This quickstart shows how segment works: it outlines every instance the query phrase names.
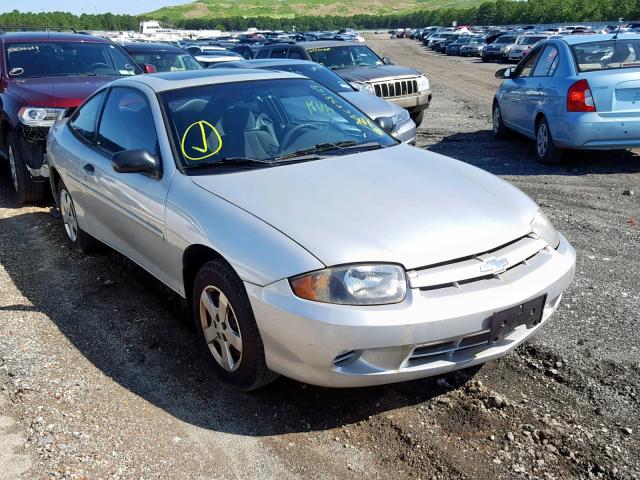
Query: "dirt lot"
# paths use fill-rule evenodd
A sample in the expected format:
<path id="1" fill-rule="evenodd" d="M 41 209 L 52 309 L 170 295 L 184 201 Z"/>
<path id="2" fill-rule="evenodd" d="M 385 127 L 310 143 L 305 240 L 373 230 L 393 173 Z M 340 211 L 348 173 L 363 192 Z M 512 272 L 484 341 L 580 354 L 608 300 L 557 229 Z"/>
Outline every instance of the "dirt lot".
<path id="1" fill-rule="evenodd" d="M 7 168 L 0 168 L 0 478 L 221 478 L 413 479 L 542 478 L 640 478 L 640 217 L 640 158 L 634 155 L 578 154 L 562 167 L 541 167 L 534 162 L 532 143 L 518 138 L 497 142 L 490 137 L 490 104 L 497 82 L 493 76 L 496 67 L 468 59 L 452 59 L 428 52 L 414 41 L 377 38 L 369 43 L 400 64 L 418 67 L 427 73 L 434 87 L 434 103 L 419 134 L 418 145 L 468 162 L 502 176 L 535 198 L 579 252 L 577 274 L 559 312 L 537 337 L 511 355 L 478 371 L 376 388 L 338 391 L 313 387 L 282 379 L 253 395 L 234 392 L 201 369 L 205 359 L 197 352 L 194 333 L 183 321 L 182 305 L 154 280 L 114 252 L 85 256 L 68 250 L 60 225 L 48 206 L 19 208 L 11 201 Z"/>

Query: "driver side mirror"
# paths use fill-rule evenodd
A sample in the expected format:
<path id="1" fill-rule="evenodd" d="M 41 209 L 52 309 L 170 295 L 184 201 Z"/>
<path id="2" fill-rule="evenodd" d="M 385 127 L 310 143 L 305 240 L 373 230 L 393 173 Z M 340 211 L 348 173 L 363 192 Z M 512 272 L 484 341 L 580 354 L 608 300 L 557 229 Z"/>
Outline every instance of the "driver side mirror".
<path id="1" fill-rule="evenodd" d="M 156 67 L 152 64 L 144 64 L 143 68 L 143 72 L 146 74 L 156 73 L 157 71 Z"/>
<path id="2" fill-rule="evenodd" d="M 387 133 L 391 133 L 392 132 L 394 127 L 393 120 L 391 117 L 379 117 L 375 119 L 375 123 L 384 131 Z"/>
<path id="3" fill-rule="evenodd" d="M 514 73 L 514 69 L 510 67 L 509 67 L 498 70 L 495 74 L 495 77 L 499 79 L 505 79 L 512 78 Z"/>
<path id="4" fill-rule="evenodd" d="M 394 62 L 388 57 L 386 56 L 382 58 L 383 63 L 386 65 L 394 65 Z"/>
<path id="5" fill-rule="evenodd" d="M 115 172 L 120 173 L 141 173 L 156 179 L 161 177 L 160 166 L 158 159 L 147 150 L 143 149 L 121 151 L 112 155 L 112 166 Z"/>

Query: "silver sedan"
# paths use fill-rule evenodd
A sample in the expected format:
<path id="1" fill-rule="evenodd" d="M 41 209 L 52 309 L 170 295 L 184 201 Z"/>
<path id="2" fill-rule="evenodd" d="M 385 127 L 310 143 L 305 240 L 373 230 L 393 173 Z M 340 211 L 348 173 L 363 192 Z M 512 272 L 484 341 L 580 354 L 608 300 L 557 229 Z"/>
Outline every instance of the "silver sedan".
<path id="1" fill-rule="evenodd" d="M 336 387 L 374 385 L 429 376 L 475 365 L 503 356 L 538 330 L 553 314 L 574 273 L 575 252 L 530 198 L 508 183 L 468 164 L 399 143 L 350 103 L 319 84 L 294 74 L 243 69 L 232 75 L 208 70 L 148 75 L 117 81 L 98 91 L 72 115 L 54 125 L 48 140 L 52 185 L 69 241 L 77 250 L 88 251 L 101 242 L 126 255 L 185 298 L 213 369 L 224 379 L 242 389 L 258 388 L 282 374 L 312 384 Z"/>

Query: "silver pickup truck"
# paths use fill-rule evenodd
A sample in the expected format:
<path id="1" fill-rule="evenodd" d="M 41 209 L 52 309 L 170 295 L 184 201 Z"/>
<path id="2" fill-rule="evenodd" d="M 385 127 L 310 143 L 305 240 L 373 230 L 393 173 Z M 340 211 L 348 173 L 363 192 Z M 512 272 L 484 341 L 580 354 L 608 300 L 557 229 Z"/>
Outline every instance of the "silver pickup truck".
<path id="1" fill-rule="evenodd" d="M 255 58 L 284 58 L 310 60 L 321 64 L 334 71 L 357 89 L 369 92 L 394 103 L 408 110 L 417 127 L 421 124 L 432 97 L 429 81 L 423 73 L 415 69 L 393 65 L 387 57 L 381 58 L 367 46 L 359 43 L 343 41 L 314 41 L 288 44 L 273 44 L 262 47 L 257 53 Z"/>

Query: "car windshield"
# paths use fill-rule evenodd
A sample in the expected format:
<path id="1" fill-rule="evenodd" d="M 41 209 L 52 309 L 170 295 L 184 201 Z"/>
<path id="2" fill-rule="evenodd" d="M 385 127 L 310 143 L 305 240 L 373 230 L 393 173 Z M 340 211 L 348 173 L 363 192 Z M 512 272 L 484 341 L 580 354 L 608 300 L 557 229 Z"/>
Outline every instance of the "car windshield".
<path id="1" fill-rule="evenodd" d="M 287 64 L 283 65 L 270 65 L 262 68 L 276 70 L 286 71 L 302 75 L 311 79 L 319 83 L 335 93 L 351 92 L 355 90 L 346 81 L 332 71 L 320 65 L 308 64 Z"/>
<path id="2" fill-rule="evenodd" d="M 125 76 L 134 75 L 141 72 L 117 46 L 107 43 L 77 42 L 30 42 L 28 43 L 11 43 L 6 46 L 6 60 L 8 76 L 12 78 L 20 78 L 75 75 L 96 75 Z"/>
<path id="3" fill-rule="evenodd" d="M 548 37 L 538 36 L 520 36 L 516 42 L 517 45 L 532 45 L 538 42 L 539 41 L 546 39 Z"/>
<path id="4" fill-rule="evenodd" d="M 191 55 L 179 52 L 167 52 L 160 51 L 156 52 L 150 51 L 128 51 L 129 54 L 138 65 L 152 64 L 158 72 L 167 72 L 191 70 L 199 70 L 203 68 Z"/>
<path id="5" fill-rule="evenodd" d="M 275 79 L 213 84 L 169 91 L 160 95 L 166 111 L 169 130 L 178 151 L 181 164 L 187 168 L 244 161 L 263 166 L 292 161 L 314 160 L 328 155 L 335 156 L 367 149 L 388 147 L 397 143 L 366 115 L 326 88 L 309 79 Z"/>
<path id="6" fill-rule="evenodd" d="M 572 46 L 574 57 L 580 71 L 605 70 L 623 68 L 636 68 L 640 67 L 640 40 L 636 39 L 619 39 L 578 44 Z"/>
<path id="7" fill-rule="evenodd" d="M 470 37 L 461 37 L 454 41 L 456 42 L 453 43 L 460 44 L 466 44 L 470 42 Z"/>
<path id="8" fill-rule="evenodd" d="M 308 48 L 307 50 L 312 60 L 323 65 L 328 68 L 334 69 L 347 67 L 360 66 L 379 66 L 385 63 L 369 48 L 363 45 L 344 45 L 346 46 Z"/>
<path id="9" fill-rule="evenodd" d="M 485 44 L 486 42 L 484 38 L 471 38 L 469 42 L 469 44 Z"/>
<path id="10" fill-rule="evenodd" d="M 497 44 L 511 44 L 515 42 L 516 41 L 516 37 L 514 36 L 501 36 L 494 42 Z"/>

